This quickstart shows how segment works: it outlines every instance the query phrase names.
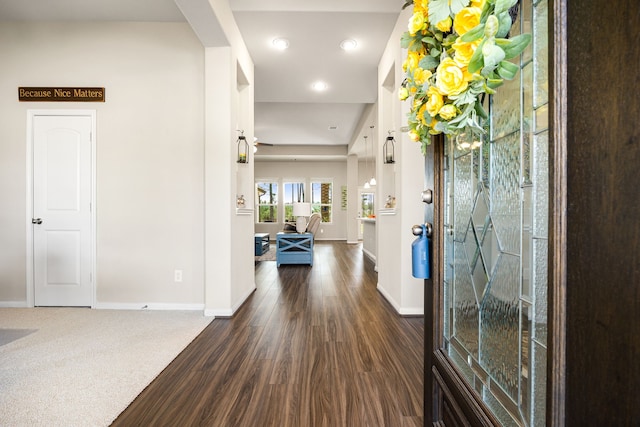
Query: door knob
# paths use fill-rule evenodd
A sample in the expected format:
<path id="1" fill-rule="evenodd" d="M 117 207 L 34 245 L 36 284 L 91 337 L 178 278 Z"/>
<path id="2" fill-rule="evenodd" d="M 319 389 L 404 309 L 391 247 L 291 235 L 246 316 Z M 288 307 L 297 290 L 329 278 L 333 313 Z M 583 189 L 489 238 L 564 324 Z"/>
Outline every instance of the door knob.
<path id="1" fill-rule="evenodd" d="M 32 224 L 42 224 L 42 219 L 40 218 L 32 218 Z"/>
<path id="2" fill-rule="evenodd" d="M 418 236 L 422 235 L 423 231 L 423 225 L 414 225 L 412 228 L 412 234 L 416 236 Z M 424 226 L 426 229 L 426 235 L 431 238 L 432 232 L 432 224 L 430 223 L 425 223 Z"/>
<path id="3" fill-rule="evenodd" d="M 428 190 L 424 190 L 421 194 L 421 198 L 423 202 L 423 203 L 430 204 L 433 202 L 433 191 L 430 189 L 426 189 Z"/>

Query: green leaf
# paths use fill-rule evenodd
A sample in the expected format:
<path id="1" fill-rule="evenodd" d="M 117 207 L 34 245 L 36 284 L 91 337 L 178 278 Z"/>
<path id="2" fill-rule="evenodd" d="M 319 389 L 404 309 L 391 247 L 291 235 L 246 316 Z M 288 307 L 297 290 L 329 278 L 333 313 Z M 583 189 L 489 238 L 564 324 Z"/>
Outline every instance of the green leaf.
<path id="1" fill-rule="evenodd" d="M 403 10 L 408 7 L 413 5 L 413 0 L 409 0 L 402 6 L 402 10 Z"/>
<path id="2" fill-rule="evenodd" d="M 476 40 L 484 35 L 484 31 L 485 25 L 483 22 L 470 30 L 461 37 L 461 41 L 466 42 L 471 42 Z"/>
<path id="3" fill-rule="evenodd" d="M 434 46 L 438 46 L 436 45 L 438 44 L 434 37 L 423 37 L 422 40 L 423 43 Z"/>
<path id="4" fill-rule="evenodd" d="M 484 120 L 488 120 L 488 116 L 486 112 L 479 101 L 475 103 L 475 110 L 478 115 L 479 116 Z"/>
<path id="5" fill-rule="evenodd" d="M 494 70 L 500 62 L 505 58 L 505 54 L 501 47 L 496 45 L 493 40 L 491 40 L 486 42 L 481 50 L 483 55 L 484 65 L 483 69 L 481 73 L 486 76 L 490 72 Z"/>
<path id="6" fill-rule="evenodd" d="M 443 40 L 443 33 L 436 28 L 436 27 L 432 25 L 430 28 L 430 30 L 434 35 L 437 41 L 442 42 Z"/>
<path id="7" fill-rule="evenodd" d="M 471 113 L 474 107 L 474 103 L 472 103 L 467 105 L 463 111 L 457 116 L 449 122 L 450 125 L 454 125 L 466 121 Z"/>
<path id="8" fill-rule="evenodd" d="M 499 19 L 494 15 L 490 15 L 487 20 L 485 24 L 484 34 L 485 38 L 491 38 L 495 37 L 499 29 L 499 25 L 500 25 Z"/>
<path id="9" fill-rule="evenodd" d="M 419 67 L 425 70 L 429 70 L 434 69 L 438 66 L 439 62 L 440 61 L 436 58 L 431 56 L 425 56 L 419 63 Z"/>
<path id="10" fill-rule="evenodd" d="M 454 105 L 461 108 L 468 104 L 475 102 L 476 96 L 476 94 L 470 91 L 466 91 L 456 96 L 450 96 L 450 100 L 451 98 L 454 102 Z"/>
<path id="11" fill-rule="evenodd" d="M 429 0 L 428 10 L 429 20 L 434 25 L 447 18 L 450 14 L 449 0 Z M 460 1 L 458 0 L 452 0 L 455 1 Z"/>
<path id="12" fill-rule="evenodd" d="M 499 78 L 488 78 L 486 81 L 486 86 L 490 87 L 488 88 L 494 89 L 500 86 L 504 83 L 503 79 Z"/>
<path id="13" fill-rule="evenodd" d="M 496 92 L 495 90 L 491 88 L 487 85 L 485 83 L 484 88 L 484 92 L 490 95 L 494 95 Z"/>
<path id="14" fill-rule="evenodd" d="M 512 21 L 510 15 L 506 12 L 498 16 L 499 23 L 499 27 L 498 31 L 496 35 L 499 38 L 504 37 L 508 34 L 510 30 L 512 25 Z"/>
<path id="15" fill-rule="evenodd" d="M 477 48 L 472 56 L 468 65 L 468 70 L 470 73 L 474 73 L 482 69 L 484 65 L 484 61 L 482 53 L 482 49 L 486 41 L 487 40 L 483 40 Z"/>
<path id="16" fill-rule="evenodd" d="M 496 39 L 496 44 L 500 46 L 503 50 L 505 54 L 505 59 L 510 59 L 515 57 L 521 54 L 523 50 L 527 47 L 530 42 L 532 37 L 531 34 L 522 34 L 509 39 Z"/>
<path id="17" fill-rule="evenodd" d="M 444 122 L 440 121 L 435 125 L 434 130 L 441 132 L 448 133 L 449 133 L 447 124 Z"/>
<path id="18" fill-rule="evenodd" d="M 499 15 L 504 12 L 509 10 L 512 6 L 516 4 L 518 0 L 496 0 L 495 9 L 495 10 L 494 14 Z"/>
<path id="19" fill-rule="evenodd" d="M 512 80 L 517 74 L 520 69 L 519 66 L 508 61 L 501 61 L 498 65 L 496 72 L 503 78 L 508 80 Z"/>
<path id="20" fill-rule="evenodd" d="M 450 46 L 454 44 L 457 39 L 457 38 L 456 34 L 450 34 L 443 40 L 443 44 Z"/>
<path id="21" fill-rule="evenodd" d="M 407 31 L 403 33 L 401 37 L 401 47 L 405 49 L 407 49 L 410 45 L 413 40 L 413 38 L 409 33 L 408 31 Z"/>
<path id="22" fill-rule="evenodd" d="M 480 17 L 480 21 L 481 23 L 485 23 L 489 15 L 492 14 L 493 10 L 493 6 L 492 2 L 486 0 Z"/>

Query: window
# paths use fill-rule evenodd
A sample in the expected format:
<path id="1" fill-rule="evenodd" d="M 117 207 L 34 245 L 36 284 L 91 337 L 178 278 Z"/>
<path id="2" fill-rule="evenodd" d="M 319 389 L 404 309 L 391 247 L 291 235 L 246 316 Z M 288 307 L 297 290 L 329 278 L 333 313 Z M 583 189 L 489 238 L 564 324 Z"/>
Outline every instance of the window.
<path id="1" fill-rule="evenodd" d="M 312 188 L 311 199 L 312 213 L 320 213 L 322 222 L 324 223 L 328 223 L 332 222 L 332 182 L 322 181 L 316 181 L 311 184 Z"/>
<path id="2" fill-rule="evenodd" d="M 256 185 L 256 198 L 258 206 L 257 212 L 258 218 L 258 222 L 265 223 L 278 222 L 278 182 L 258 182 Z"/>
<path id="3" fill-rule="evenodd" d="M 302 202 L 304 201 L 304 183 L 300 182 L 286 182 L 283 184 L 284 188 L 284 197 L 283 201 L 284 205 L 284 222 L 296 222 L 296 219 L 293 215 L 293 203 Z"/>

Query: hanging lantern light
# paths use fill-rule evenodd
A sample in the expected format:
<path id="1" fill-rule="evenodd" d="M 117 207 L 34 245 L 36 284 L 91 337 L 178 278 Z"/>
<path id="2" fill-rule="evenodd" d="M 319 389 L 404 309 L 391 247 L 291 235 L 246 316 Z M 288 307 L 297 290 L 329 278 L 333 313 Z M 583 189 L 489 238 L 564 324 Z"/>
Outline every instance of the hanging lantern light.
<path id="1" fill-rule="evenodd" d="M 383 158 L 385 164 L 391 164 L 395 163 L 395 141 L 393 136 L 391 135 L 393 131 L 388 131 L 389 134 L 383 146 Z"/>
<path id="2" fill-rule="evenodd" d="M 249 155 L 249 145 L 246 138 L 243 134 L 244 131 L 240 130 L 240 134 L 237 140 L 237 163 L 248 163 Z"/>

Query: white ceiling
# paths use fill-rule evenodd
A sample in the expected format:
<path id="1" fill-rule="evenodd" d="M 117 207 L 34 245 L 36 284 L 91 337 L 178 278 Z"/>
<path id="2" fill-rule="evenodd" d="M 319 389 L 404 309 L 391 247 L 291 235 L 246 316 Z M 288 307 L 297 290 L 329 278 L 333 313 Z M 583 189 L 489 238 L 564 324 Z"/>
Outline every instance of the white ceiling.
<path id="1" fill-rule="evenodd" d="M 277 145 L 315 145 L 346 146 L 351 142 L 367 105 L 377 100 L 377 65 L 405 0 L 228 0 L 235 18 L 255 65 L 255 134 L 260 142 Z M 0 0 L 0 21 L 140 21 L 183 22 L 185 18 L 173 0 Z M 277 37 L 287 38 L 290 43 L 289 49 L 281 52 L 273 48 L 270 42 Z M 340 49 L 339 44 L 343 39 L 355 39 L 359 45 L 355 51 L 346 52 Z M 327 82 L 328 90 L 315 93 L 310 87 L 317 79 Z M 187 1 L 177 0 L 183 9 Z"/>

